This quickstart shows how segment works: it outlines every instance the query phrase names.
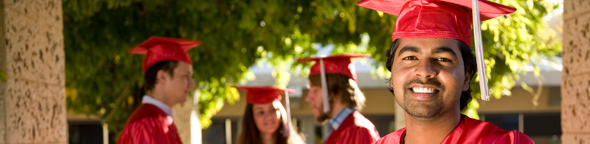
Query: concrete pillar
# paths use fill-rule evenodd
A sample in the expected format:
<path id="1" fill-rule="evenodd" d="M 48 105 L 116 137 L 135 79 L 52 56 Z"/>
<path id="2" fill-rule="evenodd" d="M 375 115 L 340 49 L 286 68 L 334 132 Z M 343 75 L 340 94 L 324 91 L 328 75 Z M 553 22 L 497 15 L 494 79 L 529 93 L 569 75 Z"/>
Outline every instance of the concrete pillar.
<path id="1" fill-rule="evenodd" d="M 188 97 L 186 101 L 173 107 L 174 115 L 174 122 L 178 130 L 181 139 L 184 144 L 202 144 L 201 135 L 201 130 L 199 117 L 199 113 L 197 109 L 198 99 L 198 92 L 195 92 L 195 95 L 192 97 Z"/>
<path id="2" fill-rule="evenodd" d="M 67 143 L 67 129 L 65 95 L 65 66 L 63 34 L 62 0 L 0 0 L 0 71 L 7 73 L 7 82 L 0 82 L 0 143 L 16 143 L 20 144 L 37 143 Z"/>
<path id="3" fill-rule="evenodd" d="M 590 1 L 586 0 L 564 0 L 564 10 L 563 19 L 564 23 L 563 36 L 563 53 L 562 57 L 563 61 L 562 82 L 561 88 L 562 96 L 561 114 L 562 128 L 562 143 L 590 143 Z"/>

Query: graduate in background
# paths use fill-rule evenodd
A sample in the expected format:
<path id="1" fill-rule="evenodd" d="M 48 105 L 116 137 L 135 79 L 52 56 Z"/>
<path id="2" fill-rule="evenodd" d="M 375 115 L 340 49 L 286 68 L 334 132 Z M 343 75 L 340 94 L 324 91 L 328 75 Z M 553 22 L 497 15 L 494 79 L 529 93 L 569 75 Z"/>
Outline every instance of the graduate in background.
<path id="1" fill-rule="evenodd" d="M 478 61 L 470 48 L 472 38 L 471 26 L 474 22 L 476 46 L 478 55 L 483 56 L 478 34 L 482 33 L 478 30 L 480 19 L 485 20 L 505 15 L 516 11 L 516 9 L 496 3 L 483 0 L 366 0 L 356 3 L 360 6 L 398 16 L 395 25 L 395 29 L 392 35 L 393 44 L 387 53 L 386 67 L 391 73 L 390 86 L 397 102 L 404 110 L 406 127 L 382 137 L 376 144 L 391 144 L 410 143 L 414 144 L 435 143 L 454 144 L 458 143 L 481 144 L 493 144 L 534 143 L 529 137 L 518 131 L 507 131 L 488 122 L 472 119 L 460 113 L 472 99 L 470 85 L 474 75 L 480 70 L 480 86 L 482 90 L 482 99 L 487 100 L 487 86 L 482 56 Z"/>
<path id="2" fill-rule="evenodd" d="M 281 94 L 284 93 L 286 98 L 288 93 L 296 92 L 291 89 L 284 90 L 271 87 L 236 87 L 237 89 L 246 91 L 246 97 L 247 105 L 243 116 L 242 131 L 240 135 L 238 143 L 241 144 L 300 144 L 304 143 L 302 137 L 297 133 L 295 131 L 290 121 L 290 114 L 285 109 L 281 103 Z"/>
<path id="3" fill-rule="evenodd" d="M 122 144 L 182 144 L 176 126 L 174 125 L 172 107 L 177 104 L 184 102 L 189 93 L 195 86 L 194 80 L 192 78 L 193 72 L 192 61 L 186 51 L 200 44 L 202 42 L 160 37 L 154 36 L 129 51 L 130 53 L 141 54 L 147 54 L 143 61 L 142 68 L 144 75 L 144 89 L 146 93 L 142 100 L 142 104 L 135 110 L 129 118 L 125 127 L 117 143 Z"/>
<path id="4" fill-rule="evenodd" d="M 359 112 L 363 107 L 365 103 L 365 97 L 356 83 L 357 80 L 356 71 L 352 62 L 351 64 L 351 58 L 368 57 L 371 55 L 365 54 L 348 54 L 346 55 L 339 55 L 324 57 L 300 59 L 297 62 L 302 62 L 315 61 L 316 63 L 310 68 L 309 81 L 309 91 L 305 99 L 309 103 L 315 118 L 318 122 L 322 123 L 328 120 L 328 136 L 324 142 L 327 144 L 369 144 L 374 142 L 380 137 L 377 130 L 371 121 L 370 121 Z"/>

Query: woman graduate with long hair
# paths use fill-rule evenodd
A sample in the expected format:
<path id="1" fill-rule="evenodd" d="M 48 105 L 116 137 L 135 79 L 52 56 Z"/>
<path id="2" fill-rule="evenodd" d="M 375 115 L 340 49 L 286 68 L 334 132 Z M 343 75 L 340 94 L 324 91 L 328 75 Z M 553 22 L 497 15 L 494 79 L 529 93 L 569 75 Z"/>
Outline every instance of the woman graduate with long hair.
<path id="1" fill-rule="evenodd" d="M 281 99 L 281 93 L 292 93 L 296 91 L 289 89 L 284 90 L 271 87 L 236 87 L 237 89 L 246 91 L 247 92 L 246 96 L 247 104 L 242 122 L 242 131 L 240 135 L 238 143 L 241 144 L 297 144 L 304 143 L 300 135 L 294 131 L 293 127 L 290 122 L 290 117 L 280 101 Z"/>

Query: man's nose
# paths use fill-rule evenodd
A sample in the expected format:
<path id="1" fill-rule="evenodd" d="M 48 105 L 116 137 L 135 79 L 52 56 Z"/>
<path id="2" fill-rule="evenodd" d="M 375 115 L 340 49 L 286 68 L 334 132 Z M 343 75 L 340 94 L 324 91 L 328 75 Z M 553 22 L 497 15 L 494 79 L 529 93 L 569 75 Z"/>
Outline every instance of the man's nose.
<path id="1" fill-rule="evenodd" d="M 195 86 L 195 80 L 191 78 L 189 82 L 189 88 L 194 88 Z"/>
<path id="2" fill-rule="evenodd" d="M 429 78 L 433 78 L 435 77 L 437 73 L 435 69 L 432 65 L 432 62 L 428 60 L 424 61 L 423 61 L 416 67 L 415 71 L 415 75 L 419 77 Z"/>

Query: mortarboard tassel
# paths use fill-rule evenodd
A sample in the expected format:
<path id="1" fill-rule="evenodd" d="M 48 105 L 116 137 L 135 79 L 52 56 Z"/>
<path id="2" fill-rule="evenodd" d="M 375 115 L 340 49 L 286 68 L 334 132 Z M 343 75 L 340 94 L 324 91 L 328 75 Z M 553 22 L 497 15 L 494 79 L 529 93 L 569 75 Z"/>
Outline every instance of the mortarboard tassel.
<path id="1" fill-rule="evenodd" d="M 326 80 L 326 75 L 323 60 L 321 57 L 319 60 L 320 63 L 321 75 L 322 92 L 323 98 L 323 109 L 324 113 L 328 113 L 330 110 L 330 106 L 328 96 L 328 88 Z"/>
<path id="2" fill-rule="evenodd" d="M 285 92 L 285 105 L 286 113 L 287 125 L 284 130 L 284 136 L 289 137 L 291 133 L 291 125 L 292 127 L 291 116 L 290 105 L 289 94 L 288 89 L 285 89 L 284 94 Z"/>
<path id="3" fill-rule="evenodd" d="M 481 99 L 485 101 L 489 101 L 489 90 L 487 82 L 486 72 L 484 58 L 482 45 L 482 41 L 481 26 L 480 21 L 479 4 L 479 0 L 472 0 L 472 5 L 473 25 L 474 37 L 476 56 L 477 67 L 479 72 L 479 79 L 481 94 Z"/>

